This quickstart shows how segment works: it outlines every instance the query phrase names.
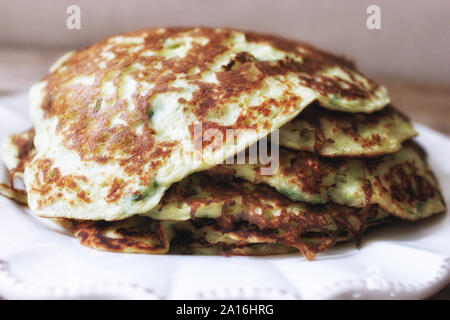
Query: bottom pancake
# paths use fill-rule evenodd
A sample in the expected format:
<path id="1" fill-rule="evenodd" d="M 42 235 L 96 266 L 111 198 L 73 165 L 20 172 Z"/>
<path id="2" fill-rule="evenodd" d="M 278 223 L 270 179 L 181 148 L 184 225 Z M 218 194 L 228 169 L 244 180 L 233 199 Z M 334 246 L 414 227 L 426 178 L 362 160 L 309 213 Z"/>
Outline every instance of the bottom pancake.
<path id="1" fill-rule="evenodd" d="M 81 244 L 98 250 L 128 253 L 204 255 L 268 255 L 288 253 L 300 250 L 308 260 L 312 260 L 317 253 L 325 250 L 338 243 L 356 240 L 358 247 L 360 242 L 362 233 L 371 227 L 383 223 L 387 223 L 395 219 L 380 211 L 378 215 L 368 220 L 360 230 L 357 237 L 344 228 L 328 231 L 324 229 L 318 232 L 315 228 L 305 231 L 298 227 L 298 234 L 284 230 L 271 228 L 263 229 L 244 220 L 227 221 L 225 225 L 221 219 L 199 218 L 194 220 L 180 221 L 162 221 L 142 216 L 138 216 L 119 221 L 80 221 L 68 219 L 61 219 L 55 220 L 74 234 Z"/>

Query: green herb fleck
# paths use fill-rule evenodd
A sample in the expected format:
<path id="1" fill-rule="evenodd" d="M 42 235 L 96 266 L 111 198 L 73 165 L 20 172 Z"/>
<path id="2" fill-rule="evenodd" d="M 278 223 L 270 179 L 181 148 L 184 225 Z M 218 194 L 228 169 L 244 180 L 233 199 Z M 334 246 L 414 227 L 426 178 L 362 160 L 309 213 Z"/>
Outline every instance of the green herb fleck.
<path id="1" fill-rule="evenodd" d="M 94 112 L 97 113 L 100 109 L 102 101 L 102 99 L 100 98 L 96 100 L 95 109 L 94 107 Z"/>
<path id="2" fill-rule="evenodd" d="M 420 214 L 423 211 L 425 204 L 424 202 L 417 202 L 416 205 L 416 212 Z"/>
<path id="3" fill-rule="evenodd" d="M 332 94 L 330 95 L 329 96 L 329 100 L 331 105 L 336 106 L 338 106 L 340 101 L 340 96 L 337 94 Z"/>
<path id="4" fill-rule="evenodd" d="M 146 187 L 132 195 L 130 198 L 131 201 L 140 201 L 155 194 L 156 190 L 157 189 L 159 185 L 156 180 L 154 180 L 151 185 Z"/>
<path id="5" fill-rule="evenodd" d="M 168 46 L 167 45 L 167 49 L 172 50 L 176 49 L 180 47 L 181 47 L 182 43 L 177 42 L 179 43 L 174 43 Z"/>
<path id="6" fill-rule="evenodd" d="M 152 109 L 148 109 L 150 110 L 147 110 L 146 115 L 147 113 L 147 116 L 151 119 L 154 114 L 154 111 Z"/>
<path id="7" fill-rule="evenodd" d="M 298 200 L 299 195 L 291 190 L 283 188 L 282 188 L 278 190 L 279 192 L 291 200 L 296 201 Z"/>

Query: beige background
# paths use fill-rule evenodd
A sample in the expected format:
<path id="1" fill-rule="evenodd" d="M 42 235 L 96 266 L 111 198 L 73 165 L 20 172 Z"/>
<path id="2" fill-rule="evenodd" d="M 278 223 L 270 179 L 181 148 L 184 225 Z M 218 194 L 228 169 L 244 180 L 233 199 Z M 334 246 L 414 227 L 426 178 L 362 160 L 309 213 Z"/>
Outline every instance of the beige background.
<path id="1" fill-rule="evenodd" d="M 0 0 L 0 46 L 11 45 L 18 47 L 57 47 L 76 48 L 96 41 L 110 34 L 153 26 L 191 25 L 228 26 L 274 33 L 311 42 L 318 46 L 349 57 L 355 60 L 363 71 L 373 75 L 395 76 L 412 80 L 436 81 L 450 83 L 450 0 L 444 0 L 278 0 L 164 0 L 160 1 L 118 0 L 16 0 L 12 1 Z M 81 30 L 67 30 L 66 25 L 67 14 L 65 9 L 71 4 L 78 4 L 81 9 Z M 381 30 L 368 30 L 366 26 L 367 15 L 366 10 L 369 4 L 378 4 L 381 9 Z"/>
<path id="2" fill-rule="evenodd" d="M 26 90 L 46 74 L 49 66 L 64 51 L 93 43 L 109 35 L 132 30 L 155 26 L 185 26 L 189 25 L 224 26 L 274 33 L 284 36 L 310 42 L 317 46 L 353 59 L 363 72 L 386 86 L 395 105 L 407 113 L 414 120 L 424 123 L 450 135 L 450 0 L 157 0 L 153 1 L 131 0 L 0 0 L 0 96 Z M 70 30 L 66 28 L 67 6 L 77 4 L 81 10 L 81 30 Z M 366 23 L 368 15 L 366 11 L 370 4 L 377 4 L 381 10 L 381 30 L 368 30 Z"/>

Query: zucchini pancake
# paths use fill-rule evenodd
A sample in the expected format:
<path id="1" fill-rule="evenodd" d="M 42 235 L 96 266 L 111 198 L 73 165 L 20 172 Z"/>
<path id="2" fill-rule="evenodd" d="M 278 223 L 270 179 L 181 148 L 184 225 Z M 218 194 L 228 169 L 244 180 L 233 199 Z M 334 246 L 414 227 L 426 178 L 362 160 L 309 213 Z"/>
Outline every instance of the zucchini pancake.
<path id="1" fill-rule="evenodd" d="M 230 29 L 194 28 L 156 28 L 111 37 L 86 48 L 65 54 L 51 67 L 48 75 L 30 89 L 31 115 L 34 127 L 27 131 L 9 136 L 2 144 L 2 156 L 10 174 L 10 184 L 0 184 L 0 194 L 28 205 L 34 214 L 51 219 L 68 229 L 84 245 L 101 250 L 132 253 L 167 254 L 267 255 L 299 251 L 310 261 L 318 253 L 340 242 L 354 240 L 359 247 L 364 232 L 375 226 L 401 220 L 413 221 L 444 212 L 446 208 L 437 180 L 427 164 L 425 152 L 412 140 L 417 134 L 409 119 L 391 105 L 386 89 L 363 75 L 351 62 L 303 43 L 274 36 Z M 23 181 L 24 189 L 17 186 L 18 179 Z"/>

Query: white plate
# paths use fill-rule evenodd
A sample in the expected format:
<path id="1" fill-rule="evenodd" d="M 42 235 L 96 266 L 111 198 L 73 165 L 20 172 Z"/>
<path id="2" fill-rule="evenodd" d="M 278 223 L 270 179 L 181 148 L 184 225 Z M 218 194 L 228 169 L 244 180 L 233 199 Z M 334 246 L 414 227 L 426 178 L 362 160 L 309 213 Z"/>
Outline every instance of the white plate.
<path id="1" fill-rule="evenodd" d="M 26 209 L 7 199 L 0 197 L 0 296 L 7 298 L 43 299 L 54 298 L 122 298 L 145 299 L 199 299 L 206 298 L 243 299 L 323 299 L 350 298 L 417 299 L 428 297 L 450 282 L 450 216 L 446 214 L 415 223 L 405 223 L 379 228 L 365 236 L 361 250 L 357 250 L 352 244 L 340 245 L 318 256 L 313 262 L 306 261 L 300 254 L 266 257 L 159 256 L 100 252 L 81 246 L 77 240 L 44 220 L 32 216 Z M 446 201 L 450 204 L 450 139 L 422 125 L 416 125 L 420 134 L 418 141 L 428 150 L 430 164 L 440 181 Z M 0 100 L 0 138 L 28 127 L 30 123 L 26 116 L 26 97 L 21 95 Z"/>

